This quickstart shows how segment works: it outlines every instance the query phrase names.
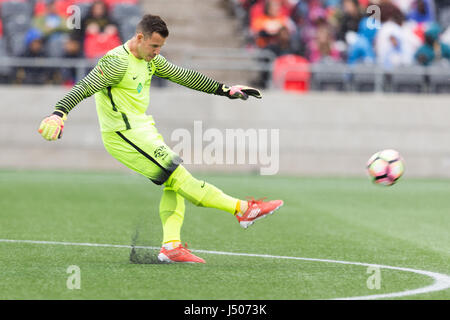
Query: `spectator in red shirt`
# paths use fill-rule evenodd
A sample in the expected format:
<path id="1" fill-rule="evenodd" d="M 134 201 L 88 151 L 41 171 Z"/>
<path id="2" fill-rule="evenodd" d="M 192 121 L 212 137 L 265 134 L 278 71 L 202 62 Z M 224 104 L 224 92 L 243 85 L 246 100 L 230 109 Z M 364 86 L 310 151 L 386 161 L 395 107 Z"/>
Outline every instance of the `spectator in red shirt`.
<path id="1" fill-rule="evenodd" d="M 250 28 L 254 35 L 256 39 L 257 46 L 263 48 L 269 45 L 274 38 L 282 27 L 286 27 L 289 31 L 293 31 L 295 27 L 289 17 L 283 13 L 282 8 L 282 3 L 277 0 L 268 0 L 265 4 L 264 9 L 264 13 L 255 17 L 251 20 Z"/>
<path id="2" fill-rule="evenodd" d="M 113 25 L 107 25 L 102 33 L 99 26 L 94 23 L 88 25 L 86 30 L 84 42 L 84 55 L 88 58 L 98 58 L 102 56 L 107 52 L 112 49 L 120 45 L 121 43 L 117 28 Z"/>

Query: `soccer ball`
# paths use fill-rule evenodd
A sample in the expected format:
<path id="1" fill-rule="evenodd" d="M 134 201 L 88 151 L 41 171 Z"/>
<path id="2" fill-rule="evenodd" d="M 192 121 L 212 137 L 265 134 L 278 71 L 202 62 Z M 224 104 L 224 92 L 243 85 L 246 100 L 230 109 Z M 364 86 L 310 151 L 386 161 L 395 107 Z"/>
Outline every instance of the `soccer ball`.
<path id="1" fill-rule="evenodd" d="M 377 184 L 386 186 L 390 186 L 396 183 L 397 180 L 403 175 L 404 171 L 404 161 L 401 155 L 395 150 L 389 149 L 385 149 L 387 150 L 380 151 L 371 156 L 367 163 L 367 167 L 368 173 L 372 181 Z"/>

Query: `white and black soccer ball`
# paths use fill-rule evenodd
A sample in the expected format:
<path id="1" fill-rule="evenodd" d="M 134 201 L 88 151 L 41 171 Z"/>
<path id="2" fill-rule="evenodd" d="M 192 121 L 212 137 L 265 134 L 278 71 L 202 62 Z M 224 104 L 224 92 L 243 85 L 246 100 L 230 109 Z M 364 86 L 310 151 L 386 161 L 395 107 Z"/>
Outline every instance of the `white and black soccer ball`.
<path id="1" fill-rule="evenodd" d="M 396 183 L 399 178 L 403 175 L 405 167 L 403 158 L 398 151 L 391 149 L 387 149 L 378 152 L 371 156 L 367 163 L 367 169 L 369 176 L 374 183 L 379 185 L 390 186 Z"/>

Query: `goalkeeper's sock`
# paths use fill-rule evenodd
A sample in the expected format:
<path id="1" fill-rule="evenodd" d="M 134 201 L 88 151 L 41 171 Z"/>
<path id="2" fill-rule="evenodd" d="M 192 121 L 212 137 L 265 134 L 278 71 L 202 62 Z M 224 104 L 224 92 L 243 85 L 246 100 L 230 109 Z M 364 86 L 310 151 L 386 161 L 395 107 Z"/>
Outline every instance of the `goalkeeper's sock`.
<path id="1" fill-rule="evenodd" d="M 177 248 L 181 243 L 181 241 L 179 240 L 170 240 L 172 241 L 168 241 L 164 243 L 163 244 L 163 248 L 165 248 L 167 250 L 171 250 Z"/>
<path id="2" fill-rule="evenodd" d="M 242 214 L 246 212 L 248 208 L 248 202 L 246 201 L 240 200 L 237 202 L 235 214 L 240 213 Z"/>
<path id="3" fill-rule="evenodd" d="M 192 203 L 198 206 L 220 209 L 221 210 L 226 211 L 234 215 L 236 211 L 238 199 L 228 196 L 216 187 L 204 181 L 197 180 L 180 164 L 164 184 Z"/>
<path id="4" fill-rule="evenodd" d="M 178 194 L 170 188 L 166 187 L 163 192 L 160 202 L 159 211 L 163 229 L 163 244 L 172 241 L 178 241 L 181 239 L 180 234 L 182 225 L 184 220 L 185 206 L 185 202 L 183 197 Z"/>

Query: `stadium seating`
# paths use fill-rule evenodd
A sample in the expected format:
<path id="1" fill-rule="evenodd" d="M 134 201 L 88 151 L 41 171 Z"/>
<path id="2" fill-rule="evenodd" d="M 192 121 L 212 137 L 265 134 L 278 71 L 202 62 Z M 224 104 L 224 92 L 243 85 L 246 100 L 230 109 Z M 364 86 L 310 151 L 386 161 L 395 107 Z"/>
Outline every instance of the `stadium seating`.
<path id="1" fill-rule="evenodd" d="M 272 81 L 275 87 L 282 88 L 285 90 L 292 91 L 305 92 L 309 90 L 309 83 L 311 75 L 309 69 L 309 62 L 303 57 L 295 55 L 285 55 L 274 59 L 273 67 Z"/>
<path id="2" fill-rule="evenodd" d="M 425 67 L 416 65 L 410 66 L 400 66 L 394 69 L 391 74 L 391 87 L 392 91 L 396 92 L 400 92 L 421 93 L 426 92 L 426 83 L 425 79 L 426 69 Z"/>
<path id="3" fill-rule="evenodd" d="M 442 8 L 438 13 L 438 20 L 443 30 L 444 30 L 450 26 L 450 8 Z"/>
<path id="4" fill-rule="evenodd" d="M 429 85 L 429 93 L 450 93 L 450 64 L 435 64 L 428 67 L 426 73 L 428 77 Z"/>
<path id="5" fill-rule="evenodd" d="M 427 68 L 413 64 L 383 73 L 377 64 L 371 65 L 361 64 L 347 65 L 345 44 L 340 47 L 339 56 L 331 60 L 325 52 L 323 61 L 316 63 L 307 60 L 310 56 L 307 51 L 312 49 L 305 44 L 300 45 L 304 49 L 295 52 L 299 56 L 293 59 L 289 50 L 283 51 L 287 56 L 274 57 L 267 60 L 261 70 L 266 75 L 264 85 L 273 85 L 288 90 L 303 92 L 310 90 L 332 90 L 345 91 L 349 90 L 367 92 L 381 89 L 389 91 L 410 92 L 450 92 L 450 84 L 445 74 L 448 70 L 448 66 L 441 67 L 433 65 Z M 25 41 L 27 32 L 31 27 L 33 15 L 44 14 L 46 0 L 0 0 L 0 20 L 2 27 L 2 56 L 21 56 L 26 50 Z M 314 31 L 311 25 L 302 25 L 306 20 L 314 18 L 314 10 L 304 10 L 313 5 L 326 6 L 333 3 L 328 9 L 325 19 L 333 19 L 339 11 L 340 2 L 319 0 L 315 1 L 297 1 L 282 1 L 288 6 L 282 5 L 283 15 L 291 18 L 295 29 L 299 32 L 293 36 L 293 41 L 300 41 L 305 34 L 309 42 L 314 41 Z M 132 37 L 137 23 L 143 13 L 137 0 L 103 0 L 106 4 L 111 18 L 117 24 L 120 40 L 125 41 Z M 244 29 L 243 34 L 251 33 L 249 23 L 257 13 L 262 14 L 264 1 L 278 1 L 276 0 L 228 0 L 235 9 L 230 11 L 236 13 Z M 50 58 L 64 56 L 64 44 L 68 36 L 44 39 L 45 54 Z M 76 4 L 80 8 L 82 21 L 86 16 L 94 0 L 54 0 L 58 3 L 59 12 L 64 12 L 69 5 Z M 441 7 L 435 16 L 443 32 L 450 24 L 450 7 Z M 90 47 L 83 51 L 86 56 L 98 56 L 107 46 L 97 45 L 90 39 Z M 427 26 L 419 25 L 421 40 L 425 41 L 423 34 Z M 246 43 L 247 49 L 258 49 L 256 43 Z M 298 69 L 299 66 L 306 66 L 308 70 L 304 72 L 287 69 Z M 269 65 L 273 67 L 272 72 L 266 71 Z M 104 37 L 98 43 L 105 44 Z M 328 41 L 336 41 L 333 37 Z M 339 24 L 334 29 L 339 30 Z M 83 38 L 80 43 L 85 43 Z M 98 50 L 92 50 L 93 46 Z"/>
<path id="6" fill-rule="evenodd" d="M 14 56 L 19 56 L 24 52 L 25 48 L 24 38 L 25 40 L 25 34 L 31 25 L 32 9 L 31 4 L 27 2 L 15 2 L 9 1 L 1 3 L 1 16 L 3 23 L 3 30 L 6 43 L 6 49 L 8 54 Z"/>
<path id="7" fill-rule="evenodd" d="M 328 39 L 329 48 L 339 45 L 340 51 L 339 56 L 333 56 L 335 63 L 311 63 L 311 88 L 315 90 L 340 90 L 371 91 L 378 90 L 408 92 L 442 91 L 448 86 L 436 67 L 436 72 L 431 72 L 429 76 L 425 77 L 425 69 L 411 56 L 412 62 L 408 65 L 389 72 L 383 71 L 380 60 L 376 59 L 373 66 L 364 65 L 366 64 L 346 66 L 347 52 L 349 46 L 345 37 L 344 43 L 338 43 L 337 39 L 332 36 Z M 229 0 L 234 9 L 229 12 L 234 12 L 237 18 L 241 19 L 241 25 L 251 31 L 251 22 L 256 12 L 261 12 L 264 4 L 273 1 L 279 1 L 282 5 L 282 10 L 290 12 L 290 17 L 300 32 L 299 35 L 293 35 L 299 42 L 306 46 L 304 56 L 312 62 L 311 49 L 306 45 L 310 44 L 317 47 L 315 34 L 317 30 L 314 23 L 314 14 L 322 12 L 322 23 L 326 24 L 337 32 L 341 28 L 341 24 L 345 23 L 345 19 L 341 20 L 344 9 L 341 1 L 326 1 L 322 0 L 312 1 L 251 0 Z M 425 39 L 425 31 L 431 25 L 425 23 L 417 24 L 413 14 L 409 14 L 414 10 L 412 4 L 409 10 L 406 6 L 401 8 L 410 12 L 403 12 L 408 30 L 404 37 L 412 42 L 412 36 L 408 38 L 410 32 L 416 34 L 423 43 Z M 434 15 L 443 33 L 450 26 L 450 6 L 440 4 L 438 12 Z M 351 31 L 367 38 L 375 49 L 374 40 L 377 33 L 365 30 L 362 26 L 364 14 L 362 14 L 358 28 Z M 362 12 L 369 5 L 369 1 L 358 1 Z M 247 47 L 258 47 L 258 43 L 253 39 L 253 43 L 246 42 Z M 392 13 L 387 11 L 382 17 L 387 21 Z M 395 8 L 398 2 L 392 3 L 393 7 L 386 5 L 386 10 Z M 278 65 L 274 63 L 273 73 L 278 74 Z M 450 29 L 448 29 L 446 38 L 447 44 L 450 40 Z M 431 7 L 434 7 L 435 0 L 430 0 Z M 323 47 L 327 51 L 326 43 L 322 43 Z M 329 51 L 325 56 L 331 56 Z M 414 54 L 411 50 L 408 54 Z M 435 55 L 439 57 L 439 52 Z"/>
<path id="8" fill-rule="evenodd" d="M 126 19 L 125 19 L 119 23 L 119 31 L 122 41 L 125 41 L 129 39 L 134 35 L 136 28 L 137 23 L 140 21 L 140 16 L 132 16 Z"/>
<path id="9" fill-rule="evenodd" d="M 325 60 L 320 62 L 312 64 L 311 67 L 312 80 L 311 82 L 312 88 L 317 90 L 324 91 L 345 91 L 349 90 L 349 74 L 347 69 L 347 65 L 342 63 L 331 60 Z"/>
<path id="10" fill-rule="evenodd" d="M 25 14 L 28 18 L 29 16 L 30 19 L 33 14 L 33 8 L 31 2 L 23 1 L 5 1 L 1 3 L 1 16 L 4 21 L 8 20 L 9 19 L 13 19 L 16 15 L 21 14 Z"/>
<path id="11" fill-rule="evenodd" d="M 80 17 L 82 21 L 87 15 L 92 4 L 93 3 L 87 2 L 78 2 L 75 4 L 79 7 L 80 11 Z"/>
<path id="12" fill-rule="evenodd" d="M 46 8 L 47 0 L 0 0 L 0 22 L 1 28 L 0 37 L 1 41 L 0 46 L 0 53 L 2 57 L 10 56 L 19 57 L 25 54 L 27 34 L 32 27 L 33 18 L 46 13 Z M 136 25 L 140 18 L 142 13 L 137 0 L 103 0 L 106 4 L 110 15 L 117 24 L 120 40 L 125 41 L 132 37 L 135 31 Z M 75 39 L 79 39 L 82 47 L 85 42 L 84 33 L 74 30 L 73 34 L 64 32 L 57 36 L 43 37 L 45 56 L 49 58 L 60 58 L 65 56 L 65 44 L 68 38 L 73 36 Z M 55 0 L 56 9 L 59 14 L 66 17 L 74 13 L 73 11 L 67 11 L 68 6 L 76 4 L 80 10 L 81 18 L 81 26 L 95 0 Z M 110 46 L 105 45 L 105 39 L 109 38 L 104 35 L 99 35 L 98 39 L 90 38 L 88 42 L 89 48 L 84 48 L 83 52 L 85 57 L 96 57 L 103 54 L 108 50 Z M 5 81 L 5 79 L 13 79 L 12 75 L 8 74 L 13 68 L 0 67 L 0 81 Z M 116 39 L 107 40 L 108 44 L 114 44 L 118 43 Z"/>
<path id="13" fill-rule="evenodd" d="M 351 71 L 352 87 L 353 91 L 366 92 L 371 92 L 375 91 L 377 83 L 377 77 L 376 79 L 377 73 L 377 69 L 375 65 L 371 64 L 358 64 L 351 66 L 350 71 Z"/>
<path id="14" fill-rule="evenodd" d="M 6 83 L 9 81 L 11 73 L 12 73 L 12 68 L 8 66 L 4 66 L 0 65 L 0 83 Z M 6 43 L 4 40 L 4 38 L 0 38 L 0 57 L 4 57 L 7 56 L 7 52 Z"/>
<path id="15" fill-rule="evenodd" d="M 141 17 L 142 12 L 139 6 L 135 4 L 129 3 L 119 3 L 115 4 L 111 11 L 111 17 L 119 24 L 120 24 L 133 17 Z"/>
<path id="16" fill-rule="evenodd" d="M 46 41 L 45 46 L 45 48 L 46 56 L 59 58 L 63 57 L 64 53 L 64 44 L 67 40 L 68 39 L 68 35 L 66 34 L 62 34 L 62 35 L 55 37 L 53 37 Z"/>

